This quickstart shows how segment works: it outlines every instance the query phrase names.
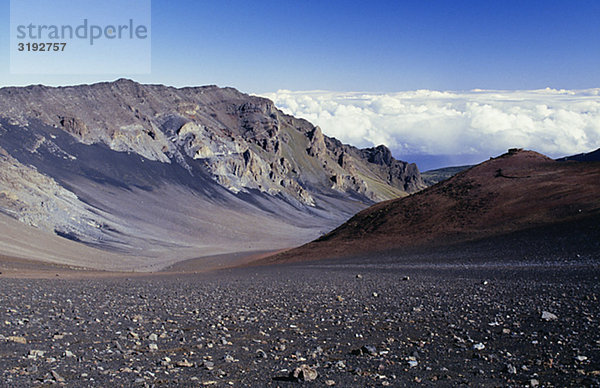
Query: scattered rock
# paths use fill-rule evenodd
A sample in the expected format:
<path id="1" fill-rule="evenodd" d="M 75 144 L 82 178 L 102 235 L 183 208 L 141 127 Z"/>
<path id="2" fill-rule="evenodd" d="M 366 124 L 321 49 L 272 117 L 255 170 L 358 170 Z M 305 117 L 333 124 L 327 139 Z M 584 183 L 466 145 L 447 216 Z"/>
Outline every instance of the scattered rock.
<path id="1" fill-rule="evenodd" d="M 599 295 L 596 274 L 580 272 L 568 282 L 533 271 L 518 275 L 512 270 L 484 287 L 478 284 L 490 274 L 489 269 L 466 277 L 458 276 L 451 281 L 423 275 L 406 284 L 395 271 L 369 272 L 362 281 L 353 280 L 358 270 L 337 269 L 322 276 L 320 268 L 308 283 L 306 277 L 280 269 L 250 269 L 237 276 L 234 271 L 202 275 L 136 280 L 10 280 L 0 282 L 0 348 L 3 352 L 1 386 L 47 386 L 61 384 L 88 386 L 202 386 L 202 381 L 218 381 L 214 386 L 246 385 L 257 386 L 286 386 L 289 382 L 311 379 L 310 371 L 293 373 L 304 364 L 318 372 L 314 386 L 362 386 L 415 386 L 498 385 L 529 386 L 532 379 L 541 381 L 538 386 L 596 386 L 600 375 L 595 364 L 594 351 L 599 345 Z M 541 320 L 542 309 L 562 313 L 556 325 Z M 532 294 L 544 308 L 530 314 Z M 8 340 L 9 335 L 27 337 L 27 346 Z M 52 368 L 67 381 L 60 384 L 51 374 Z M 335 302 L 336 295 L 342 296 L 344 303 Z M 381 296 L 375 299 L 371 295 L 375 289 Z M 149 351 L 149 344 L 156 344 L 154 351 Z M 229 345 L 220 346 L 224 337 Z"/>
<path id="2" fill-rule="evenodd" d="M 552 313 L 547 311 L 543 311 L 542 314 L 541 319 L 546 321 L 550 321 L 557 320 L 558 318 L 558 316 Z"/>
<path id="3" fill-rule="evenodd" d="M 262 349 L 258 349 L 256 352 L 256 354 L 257 358 L 261 358 L 265 359 L 267 358 L 267 354 Z"/>
<path id="4" fill-rule="evenodd" d="M 176 366 L 181 367 L 189 368 L 194 366 L 194 364 L 185 359 L 182 361 L 178 361 L 176 364 Z"/>
<path id="5" fill-rule="evenodd" d="M 39 357 L 44 357 L 44 356 L 46 352 L 41 350 L 39 350 L 33 349 L 29 351 L 28 356 L 29 359 L 36 359 Z"/>
<path id="6" fill-rule="evenodd" d="M 27 344 L 27 340 L 25 337 L 19 336 L 10 336 L 6 338 L 8 339 L 8 341 L 16 343 L 25 344 Z"/>
<path id="7" fill-rule="evenodd" d="M 517 372 L 517 371 L 516 367 L 511 364 L 508 364 L 506 367 L 506 371 L 510 374 L 516 374 Z"/>
<path id="8" fill-rule="evenodd" d="M 299 381 L 313 381 L 317 378 L 318 374 L 318 372 L 314 369 L 305 364 L 304 364 L 294 370 L 291 374 L 292 375 L 290 376 Z"/>
<path id="9" fill-rule="evenodd" d="M 52 369 L 51 374 L 56 382 L 60 383 L 65 382 L 65 379 L 57 372 L 53 370 Z"/>
<path id="10" fill-rule="evenodd" d="M 378 355 L 376 347 L 371 345 L 365 345 L 360 348 L 352 351 L 351 354 L 356 355 L 361 355 L 368 354 L 366 355 L 376 356 Z"/>
<path id="11" fill-rule="evenodd" d="M 215 365 L 213 362 L 209 361 L 205 361 L 204 360 L 203 365 L 207 370 L 211 370 L 214 369 L 214 365 Z"/>
<path id="12" fill-rule="evenodd" d="M 232 363 L 236 361 L 231 355 L 225 355 L 223 359 L 224 359 L 224 361 L 228 363 Z"/>

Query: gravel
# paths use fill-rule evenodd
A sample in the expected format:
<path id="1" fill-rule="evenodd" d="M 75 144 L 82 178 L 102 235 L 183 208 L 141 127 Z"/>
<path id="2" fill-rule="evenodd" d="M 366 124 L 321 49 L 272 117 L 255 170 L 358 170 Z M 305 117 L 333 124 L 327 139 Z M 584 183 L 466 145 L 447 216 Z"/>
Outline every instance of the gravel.
<path id="1" fill-rule="evenodd" d="M 145 277 L 78 279 L 0 279 L 0 386 L 23 387 L 62 384 L 69 386 L 297 386 L 304 381 L 315 386 L 458 386 L 600 386 L 600 273 L 598 265 L 588 262 L 570 265 L 516 266 L 453 265 L 362 267 L 358 276 L 355 266 L 311 263 L 276 267 L 235 269 L 195 275 L 154 275 Z M 545 319 L 544 312 L 550 313 L 558 318 Z"/>

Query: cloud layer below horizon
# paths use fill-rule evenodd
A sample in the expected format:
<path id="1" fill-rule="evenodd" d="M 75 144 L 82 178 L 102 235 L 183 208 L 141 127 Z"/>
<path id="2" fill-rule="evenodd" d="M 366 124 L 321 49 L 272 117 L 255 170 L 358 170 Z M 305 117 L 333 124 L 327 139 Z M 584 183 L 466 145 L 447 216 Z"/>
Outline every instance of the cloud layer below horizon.
<path id="1" fill-rule="evenodd" d="M 391 148 L 397 158 L 410 160 L 410 156 L 434 156 L 439 155 L 456 156 L 457 163 L 472 163 L 473 156 L 485 157 L 498 155 L 513 147 L 531 149 L 555 157 L 584 152 L 600 148 L 600 89 L 574 90 L 549 89 L 522 91 L 498 91 L 476 90 L 464 92 L 443 92 L 427 90 L 380 94 L 351 92 L 335 92 L 317 91 L 297 92 L 282 90 L 264 95 L 274 101 L 277 107 L 289 114 L 306 119 L 322 128 L 324 133 L 356 146 L 363 147 L 384 144 Z"/>

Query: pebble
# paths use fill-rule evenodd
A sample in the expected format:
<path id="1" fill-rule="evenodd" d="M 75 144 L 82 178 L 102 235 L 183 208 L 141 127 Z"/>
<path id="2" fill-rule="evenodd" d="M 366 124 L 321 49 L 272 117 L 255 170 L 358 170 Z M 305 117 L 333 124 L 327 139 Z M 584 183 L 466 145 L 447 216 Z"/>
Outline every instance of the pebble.
<path id="1" fill-rule="evenodd" d="M 305 364 L 304 364 L 299 367 L 294 369 L 290 376 L 299 381 L 313 381 L 318 377 L 318 373 L 316 369 L 312 368 Z"/>
<path id="2" fill-rule="evenodd" d="M 210 370 L 214 369 L 215 364 L 213 362 L 209 361 L 205 361 L 204 360 L 203 365 L 207 370 Z"/>
<path id="3" fill-rule="evenodd" d="M 224 357 L 224 361 L 230 363 L 237 361 L 230 355 L 225 355 Z"/>
<path id="4" fill-rule="evenodd" d="M 361 348 L 361 349 L 363 353 L 369 354 L 373 356 L 376 356 L 377 354 L 377 350 L 375 346 L 370 345 L 366 345 Z"/>
<path id="5" fill-rule="evenodd" d="M 541 319 L 546 321 L 550 321 L 557 320 L 558 318 L 558 316 L 552 313 L 547 311 L 543 311 L 542 314 Z"/>
<path id="6" fill-rule="evenodd" d="M 478 343 L 474 345 L 473 344 L 473 348 L 476 350 L 481 350 L 485 349 L 485 345 L 482 343 Z"/>
<path id="7" fill-rule="evenodd" d="M 44 356 L 46 352 L 41 350 L 40 350 L 33 349 L 28 352 L 28 356 L 26 356 L 30 359 L 36 359 L 39 357 L 44 357 Z"/>
<path id="8" fill-rule="evenodd" d="M 511 364 L 508 364 L 506 367 L 507 372 L 510 374 L 516 374 L 517 372 L 517 371 L 516 367 Z"/>
<path id="9" fill-rule="evenodd" d="M 25 337 L 19 336 L 8 336 L 8 341 L 21 344 L 27 344 L 27 340 Z"/>
<path id="10" fill-rule="evenodd" d="M 65 382 L 65 379 L 57 372 L 53 370 L 52 369 L 51 374 L 55 381 L 60 383 Z"/>
<path id="11" fill-rule="evenodd" d="M 256 356 L 259 358 L 267 359 L 265 358 L 267 358 L 267 354 L 262 349 L 258 349 L 256 352 Z"/>
<path id="12" fill-rule="evenodd" d="M 176 362 L 176 366 L 181 367 L 189 368 L 194 366 L 194 364 L 185 359 L 184 360 Z"/>

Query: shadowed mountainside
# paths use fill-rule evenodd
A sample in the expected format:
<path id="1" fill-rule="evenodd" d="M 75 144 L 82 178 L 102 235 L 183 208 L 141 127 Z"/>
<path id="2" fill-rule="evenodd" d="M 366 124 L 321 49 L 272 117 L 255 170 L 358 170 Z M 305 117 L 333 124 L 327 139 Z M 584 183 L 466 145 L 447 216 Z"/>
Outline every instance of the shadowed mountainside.
<path id="1" fill-rule="evenodd" d="M 561 161 L 576 161 L 583 162 L 600 161 L 600 149 L 586 153 L 583 153 L 575 155 L 567 156 L 556 160 Z"/>
<path id="2" fill-rule="evenodd" d="M 469 165 L 459 166 L 448 167 L 426 171 L 421 173 L 424 184 L 428 186 L 432 186 L 442 181 L 446 180 L 459 173 L 467 169 L 473 167 Z"/>
<path id="3" fill-rule="evenodd" d="M 560 163 L 533 151 L 512 150 L 506 154 L 483 163 L 461 173 L 446 181 L 405 198 L 383 202 L 364 210 L 330 233 L 315 241 L 293 250 L 268 258 L 262 262 L 296 261 L 332 257 L 345 257 L 363 253 L 381 252 L 410 247 L 439 246 L 509 234 L 562 223 L 600 217 L 600 163 Z"/>

